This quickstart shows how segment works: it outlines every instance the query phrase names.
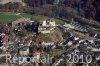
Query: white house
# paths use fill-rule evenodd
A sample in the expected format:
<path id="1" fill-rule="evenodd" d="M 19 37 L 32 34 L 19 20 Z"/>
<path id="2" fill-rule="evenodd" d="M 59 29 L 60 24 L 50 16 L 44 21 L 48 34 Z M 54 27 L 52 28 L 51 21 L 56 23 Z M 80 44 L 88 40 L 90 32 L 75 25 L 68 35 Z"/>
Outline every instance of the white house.
<path id="1" fill-rule="evenodd" d="M 68 46 L 71 46 L 73 44 L 72 41 L 69 41 L 68 44 Z"/>
<path id="2" fill-rule="evenodd" d="M 79 40 L 79 38 L 77 37 L 75 37 L 74 40 Z"/>

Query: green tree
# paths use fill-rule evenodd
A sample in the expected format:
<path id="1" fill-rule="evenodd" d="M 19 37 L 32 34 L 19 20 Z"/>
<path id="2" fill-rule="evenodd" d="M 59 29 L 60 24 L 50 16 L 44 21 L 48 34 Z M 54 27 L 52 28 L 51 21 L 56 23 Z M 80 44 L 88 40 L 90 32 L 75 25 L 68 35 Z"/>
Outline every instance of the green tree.
<path id="1" fill-rule="evenodd" d="M 42 9 L 38 7 L 34 7 L 34 14 L 39 15 L 43 14 L 42 13 Z"/>

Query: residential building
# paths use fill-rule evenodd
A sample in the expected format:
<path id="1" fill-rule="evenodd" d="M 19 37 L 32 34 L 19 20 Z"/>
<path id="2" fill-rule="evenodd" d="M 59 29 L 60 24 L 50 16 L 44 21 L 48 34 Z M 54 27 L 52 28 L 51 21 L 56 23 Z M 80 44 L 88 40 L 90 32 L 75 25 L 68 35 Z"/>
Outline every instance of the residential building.
<path id="1" fill-rule="evenodd" d="M 68 44 L 68 46 L 71 46 L 73 44 L 72 41 L 69 41 Z"/>

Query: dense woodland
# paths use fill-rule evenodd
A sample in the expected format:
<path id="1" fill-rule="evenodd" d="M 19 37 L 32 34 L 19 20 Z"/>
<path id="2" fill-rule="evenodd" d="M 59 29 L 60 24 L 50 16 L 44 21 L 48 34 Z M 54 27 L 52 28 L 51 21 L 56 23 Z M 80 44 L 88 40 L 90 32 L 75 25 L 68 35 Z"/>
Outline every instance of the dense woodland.
<path id="1" fill-rule="evenodd" d="M 100 20 L 100 16 L 99 12 L 100 10 L 99 6 L 100 8 L 99 2 L 100 4 L 100 0 L 58 0 L 60 1 L 56 3 L 56 1 L 54 0 L 24 0 L 24 4 L 25 2 L 27 6 L 23 6 L 23 4 L 17 3 L 12 3 L 10 2 L 6 4 L 2 5 L 0 5 L 0 11 L 9 11 L 18 12 L 22 12 L 32 14 L 39 15 L 43 15 L 51 17 L 52 17 L 68 18 L 69 19 L 74 16 L 79 16 L 84 17 L 90 19 L 95 19 L 96 21 L 100 21 L 99 18 Z"/>

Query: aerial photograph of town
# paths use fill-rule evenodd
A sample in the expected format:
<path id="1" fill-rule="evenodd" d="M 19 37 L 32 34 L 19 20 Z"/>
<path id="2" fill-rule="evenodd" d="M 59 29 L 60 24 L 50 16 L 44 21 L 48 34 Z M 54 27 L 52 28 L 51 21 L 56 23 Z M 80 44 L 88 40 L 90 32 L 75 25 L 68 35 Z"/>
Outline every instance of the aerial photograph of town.
<path id="1" fill-rule="evenodd" d="M 100 0 L 0 0 L 0 66 L 100 66 Z"/>

